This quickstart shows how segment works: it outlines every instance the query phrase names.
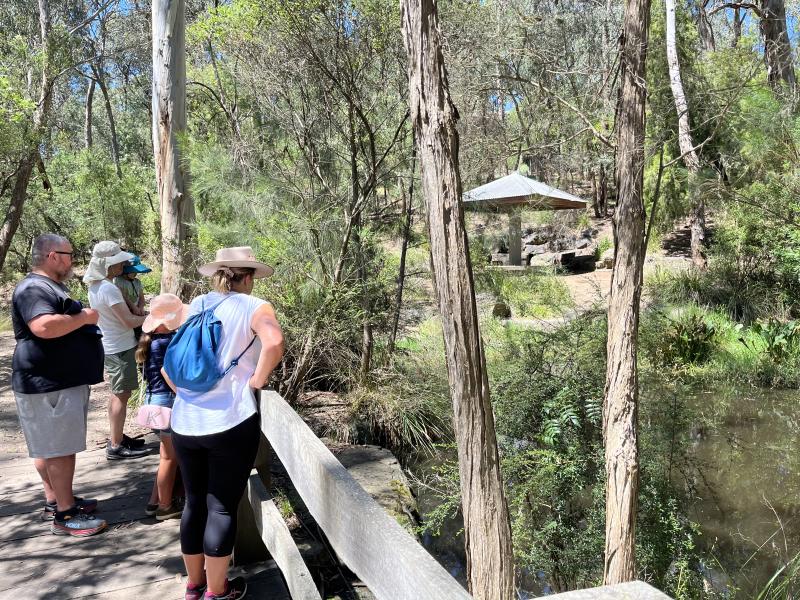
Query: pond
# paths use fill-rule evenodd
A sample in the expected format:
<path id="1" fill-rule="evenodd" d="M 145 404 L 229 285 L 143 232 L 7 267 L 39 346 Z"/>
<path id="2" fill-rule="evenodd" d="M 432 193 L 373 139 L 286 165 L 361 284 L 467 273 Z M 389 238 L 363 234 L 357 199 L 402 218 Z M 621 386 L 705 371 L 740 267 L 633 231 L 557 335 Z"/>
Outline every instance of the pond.
<path id="1" fill-rule="evenodd" d="M 715 564 L 705 565 L 706 574 L 720 591 L 732 582 L 741 590 L 740 597 L 755 597 L 779 567 L 800 551 L 800 435 L 800 390 L 757 390 L 750 388 L 732 388 L 693 395 L 689 401 L 697 419 L 689 428 L 690 444 L 682 473 L 672 475 L 676 485 L 682 485 L 692 500 L 688 516 L 701 527 L 702 536 L 699 541 L 707 552 L 716 558 Z"/>
<path id="2" fill-rule="evenodd" d="M 725 598 L 738 588 L 737 598 L 754 598 L 779 568 L 800 551 L 800 390 L 763 390 L 745 387 L 690 393 L 685 388 L 651 391 L 643 401 L 666 404 L 679 394 L 681 417 L 674 433 L 681 456 L 675 458 L 671 480 L 676 489 L 689 500 L 687 517 L 699 526 L 698 544 L 701 554 L 708 557 L 704 564 L 697 565 L 709 586 Z M 463 581 L 465 577 L 463 539 L 459 532 L 463 525 L 459 518 L 445 523 L 440 536 L 425 535 L 422 542 L 454 576 Z M 522 583 L 530 598 L 550 592 L 545 573 L 539 572 L 525 577 Z M 420 486 L 417 490 L 420 513 L 424 515 L 436 506 L 436 496 Z M 414 462 L 412 469 L 419 477 L 431 471 L 444 457 Z M 643 418 L 641 430 L 655 426 Z"/>

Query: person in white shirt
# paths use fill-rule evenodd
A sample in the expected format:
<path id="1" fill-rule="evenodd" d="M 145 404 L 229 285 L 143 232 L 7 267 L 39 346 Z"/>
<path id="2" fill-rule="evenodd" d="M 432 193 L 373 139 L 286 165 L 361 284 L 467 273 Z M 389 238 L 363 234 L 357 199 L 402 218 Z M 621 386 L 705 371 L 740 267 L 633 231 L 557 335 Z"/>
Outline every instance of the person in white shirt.
<path id="1" fill-rule="evenodd" d="M 89 287 L 89 301 L 91 308 L 99 313 L 98 325 L 103 335 L 104 367 L 111 390 L 111 398 L 108 405 L 110 436 L 105 456 L 109 460 L 136 458 L 148 453 L 142 446 L 141 440 L 134 440 L 123 433 L 128 401 L 133 391 L 138 388 L 138 372 L 135 359 L 135 350 L 137 343 L 133 329 L 142 325 L 145 317 L 132 314 L 119 288 L 113 284 L 113 279 L 121 274 L 125 265 L 135 255 L 122 251 L 118 244 L 112 241 L 101 241 L 94 246 L 91 259 L 83 280 Z"/>
<path id="2" fill-rule="evenodd" d="M 283 355 L 283 335 L 272 306 L 267 302 L 251 295 L 255 279 L 272 275 L 272 268 L 256 260 L 250 247 L 219 249 L 215 261 L 199 268 L 200 274 L 211 277 L 213 292 L 194 298 L 189 309 L 189 317 L 211 307 L 223 328 L 217 355 L 223 369 L 232 366 L 212 390 L 205 392 L 195 392 L 178 387 L 171 417 L 172 438 L 185 488 L 186 502 L 181 523 L 181 548 L 188 575 L 185 598 L 195 600 L 204 594 L 207 600 L 221 599 L 230 600 L 242 598 L 248 586 L 242 578 L 226 579 L 237 527 L 237 508 L 254 462 L 260 438 L 260 427 L 254 390 L 263 388 Z"/>

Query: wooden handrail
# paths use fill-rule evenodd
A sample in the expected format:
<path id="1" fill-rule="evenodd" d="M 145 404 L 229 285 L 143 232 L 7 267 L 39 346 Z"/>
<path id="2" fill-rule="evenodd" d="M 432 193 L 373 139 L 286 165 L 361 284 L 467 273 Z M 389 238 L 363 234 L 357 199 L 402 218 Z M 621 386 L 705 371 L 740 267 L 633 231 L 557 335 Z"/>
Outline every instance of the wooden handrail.
<path id="1" fill-rule="evenodd" d="M 273 391 L 262 391 L 260 403 L 262 430 L 287 471 L 296 490 L 340 558 L 368 587 L 378 600 L 468 600 L 472 597 L 452 576 L 361 487 L 281 396 Z"/>

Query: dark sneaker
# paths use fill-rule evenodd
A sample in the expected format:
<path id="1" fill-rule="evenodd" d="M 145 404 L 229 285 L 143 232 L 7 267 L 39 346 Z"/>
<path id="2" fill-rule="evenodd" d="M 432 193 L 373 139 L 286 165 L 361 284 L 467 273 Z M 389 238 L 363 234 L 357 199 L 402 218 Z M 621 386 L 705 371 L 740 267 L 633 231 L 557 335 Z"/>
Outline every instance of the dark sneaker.
<path id="1" fill-rule="evenodd" d="M 125 434 L 123 434 L 123 439 L 121 443 L 122 445 L 131 449 L 138 449 L 142 448 L 145 444 L 145 440 L 142 438 L 132 438 Z"/>
<path id="2" fill-rule="evenodd" d="M 158 504 L 147 504 L 145 510 L 145 514 L 148 516 L 155 516 L 158 510 Z"/>
<path id="3" fill-rule="evenodd" d="M 212 594 L 208 589 L 205 594 L 205 600 L 238 600 L 245 597 L 247 589 L 247 584 L 242 577 L 237 577 L 232 580 L 226 580 L 226 590 L 224 594 Z"/>
<path id="4" fill-rule="evenodd" d="M 99 502 L 95 499 L 85 499 L 78 496 L 74 496 L 75 506 L 80 512 L 86 514 L 94 512 L 96 509 Z M 57 510 L 57 502 L 46 502 L 43 511 L 41 518 L 44 521 L 49 521 L 53 520 L 54 515 Z"/>
<path id="5" fill-rule="evenodd" d="M 179 518 L 182 514 L 183 508 L 175 502 L 173 501 L 169 506 L 163 509 L 162 508 L 158 508 L 155 514 L 155 520 L 162 521 L 175 518 Z"/>
<path id="6" fill-rule="evenodd" d="M 203 600 L 203 597 L 206 590 L 206 584 L 187 584 L 185 594 L 185 600 Z"/>
<path id="7" fill-rule="evenodd" d="M 109 442 L 106 451 L 106 456 L 107 460 L 117 460 L 137 458 L 147 455 L 150 451 L 147 449 L 135 449 L 129 448 L 121 444 L 115 448 Z"/>
<path id="8" fill-rule="evenodd" d="M 60 512 L 55 513 L 53 522 L 51 526 L 51 532 L 56 535 L 68 535 L 78 537 L 85 537 L 94 535 L 104 530 L 107 526 L 106 521 L 95 517 L 91 515 L 86 515 L 79 512 L 77 508 L 73 508 L 68 511 Z"/>

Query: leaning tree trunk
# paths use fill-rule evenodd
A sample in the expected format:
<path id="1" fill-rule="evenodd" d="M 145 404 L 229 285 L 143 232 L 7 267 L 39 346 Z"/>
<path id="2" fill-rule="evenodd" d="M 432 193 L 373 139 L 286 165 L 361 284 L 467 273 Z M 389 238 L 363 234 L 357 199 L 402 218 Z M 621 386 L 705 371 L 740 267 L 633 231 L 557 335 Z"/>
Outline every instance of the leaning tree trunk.
<path id="1" fill-rule="evenodd" d="M 54 79 L 51 73 L 51 21 L 48 0 L 38 0 L 41 49 L 41 85 L 38 104 L 33 117 L 32 139 L 35 143 L 20 160 L 17 169 L 10 203 L 0 229 L 0 271 L 2 271 L 11 243 L 20 223 L 27 194 L 27 190 L 33 169 L 40 158 L 38 146 L 44 134 L 52 104 L 52 92 Z"/>
<path id="2" fill-rule="evenodd" d="M 490 402 L 484 352 L 479 332 L 473 280 L 461 201 L 462 189 L 458 165 L 457 112 L 450 97 L 441 44 L 435 0 L 403 0 L 402 21 L 405 47 L 408 55 L 409 104 L 419 152 L 422 188 L 427 207 L 433 278 L 442 322 L 458 452 L 469 588 L 475 599 L 510 600 L 514 595 L 514 575 L 510 523 L 503 490 L 492 407 Z"/>
<path id="3" fill-rule="evenodd" d="M 636 574 L 635 555 L 635 529 L 639 486 L 637 341 L 644 255 L 645 215 L 643 203 L 643 185 L 646 87 L 646 57 L 650 8 L 650 0 L 628 0 L 625 9 L 621 45 L 620 95 L 617 116 L 618 139 L 616 180 L 618 196 L 614 219 L 614 241 L 615 253 L 608 313 L 607 367 L 603 417 L 606 471 L 606 525 L 604 583 L 611 584 L 633 580 Z"/>
<path id="4" fill-rule="evenodd" d="M 688 180 L 689 194 L 692 202 L 690 222 L 692 262 L 696 269 L 704 270 L 708 267 L 705 252 L 705 216 L 704 203 L 699 188 L 700 161 L 695 149 L 691 133 L 688 102 L 683 88 L 677 49 L 675 11 L 675 0 L 665 0 L 666 20 L 666 49 L 670 79 L 670 85 L 678 117 L 678 141 L 681 154 L 689 175 Z"/>
<path id="5" fill-rule="evenodd" d="M 116 125 L 112 107 L 107 87 L 105 83 L 102 67 L 91 66 L 92 71 L 103 96 L 105 109 L 109 123 L 111 142 L 112 157 L 115 164 L 117 178 L 121 180 L 122 175 L 118 137 L 116 130 Z"/>
<path id="6" fill-rule="evenodd" d="M 85 148 L 89 149 L 93 146 L 92 123 L 93 103 L 93 99 L 96 83 L 95 79 L 90 77 L 88 80 L 88 85 L 86 97 L 85 116 L 85 125 L 84 129 L 85 137 Z"/>
<path id="7" fill-rule="evenodd" d="M 764 41 L 765 50 L 764 55 L 768 76 L 768 81 L 773 89 L 778 89 L 782 83 L 787 85 L 793 94 L 795 90 L 796 82 L 792 59 L 792 50 L 787 28 L 784 0 L 762 0 L 761 7 L 761 19 L 760 26 Z"/>
<path id="8" fill-rule="evenodd" d="M 153 90 L 152 99 L 153 121 L 153 139 L 161 222 L 162 262 L 161 291 L 178 294 L 186 299 L 190 296 L 194 287 L 192 266 L 196 253 L 195 208 L 189 192 L 189 176 L 187 164 L 181 159 L 178 138 L 186 129 L 186 116 L 185 19 L 185 0 L 153 0 L 152 7 L 153 41 Z"/>

